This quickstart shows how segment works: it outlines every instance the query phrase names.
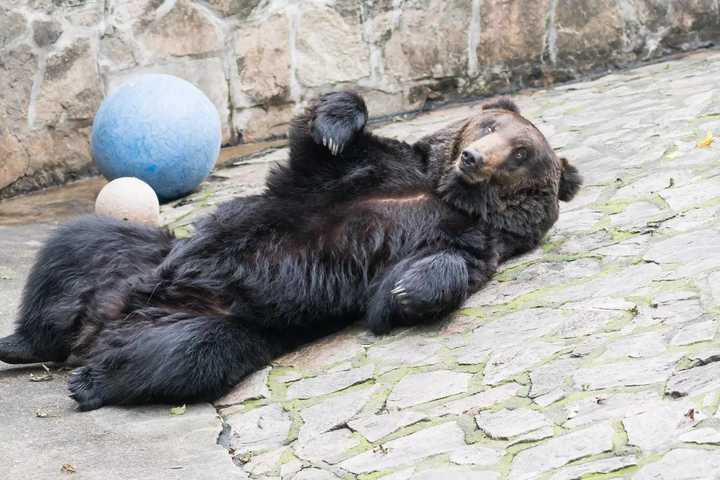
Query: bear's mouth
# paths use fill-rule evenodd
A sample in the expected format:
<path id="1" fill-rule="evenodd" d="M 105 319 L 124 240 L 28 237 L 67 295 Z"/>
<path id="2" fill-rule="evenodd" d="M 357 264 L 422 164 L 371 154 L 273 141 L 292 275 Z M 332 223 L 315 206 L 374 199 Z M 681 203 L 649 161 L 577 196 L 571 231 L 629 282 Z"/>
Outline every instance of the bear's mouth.
<path id="1" fill-rule="evenodd" d="M 453 168 L 454 174 L 463 179 L 466 183 L 475 184 L 489 182 L 493 175 L 494 170 L 488 166 L 467 166 L 460 161 L 455 164 Z"/>

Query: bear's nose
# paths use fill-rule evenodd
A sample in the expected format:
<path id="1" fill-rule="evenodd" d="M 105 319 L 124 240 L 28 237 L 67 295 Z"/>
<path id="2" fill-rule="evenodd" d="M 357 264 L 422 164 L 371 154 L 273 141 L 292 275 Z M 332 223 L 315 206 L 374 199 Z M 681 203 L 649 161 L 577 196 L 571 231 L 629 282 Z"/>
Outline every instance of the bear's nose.
<path id="1" fill-rule="evenodd" d="M 475 150 L 468 149 L 463 151 L 461 156 L 461 160 L 464 166 L 471 167 L 477 165 L 481 165 L 483 162 L 483 158 L 481 154 Z"/>

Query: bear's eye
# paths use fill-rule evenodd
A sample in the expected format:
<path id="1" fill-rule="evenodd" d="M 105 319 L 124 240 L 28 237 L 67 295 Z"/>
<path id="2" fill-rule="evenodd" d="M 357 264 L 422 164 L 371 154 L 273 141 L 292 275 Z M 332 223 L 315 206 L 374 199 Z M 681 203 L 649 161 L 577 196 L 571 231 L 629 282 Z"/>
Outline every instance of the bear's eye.
<path id="1" fill-rule="evenodd" d="M 489 134 L 494 132 L 495 131 L 495 127 L 493 126 L 487 126 L 483 128 L 483 133 L 485 134 Z"/>
<path id="2" fill-rule="evenodd" d="M 528 154 L 528 150 L 525 148 L 517 148 L 513 154 L 514 159 L 520 161 L 524 160 L 527 158 Z"/>

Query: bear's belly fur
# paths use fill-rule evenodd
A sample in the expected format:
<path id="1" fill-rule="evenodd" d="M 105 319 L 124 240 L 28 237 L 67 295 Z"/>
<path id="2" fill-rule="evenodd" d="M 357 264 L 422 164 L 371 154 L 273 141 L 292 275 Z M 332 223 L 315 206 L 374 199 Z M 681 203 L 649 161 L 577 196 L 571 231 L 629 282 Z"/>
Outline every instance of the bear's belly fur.
<path id="1" fill-rule="evenodd" d="M 262 325 L 311 327 L 321 324 L 339 328 L 356 320 L 364 314 L 369 288 L 373 281 L 396 262 L 427 247 L 436 248 L 446 241 L 440 226 L 443 207 L 432 194 L 422 193 L 371 196 L 346 205 L 328 207 L 328 213 L 296 218 L 297 223 L 306 223 L 308 230 L 301 235 L 284 232 L 281 224 L 239 250 L 235 244 L 221 243 L 219 236 L 208 238 L 206 231 L 199 231 L 196 237 L 178 242 L 167 259 L 154 270 L 133 279 L 125 303 L 110 320 L 126 321 L 158 308 L 209 314 L 226 314 L 245 322 L 255 320 Z M 207 224 L 203 229 L 212 231 L 216 225 Z"/>

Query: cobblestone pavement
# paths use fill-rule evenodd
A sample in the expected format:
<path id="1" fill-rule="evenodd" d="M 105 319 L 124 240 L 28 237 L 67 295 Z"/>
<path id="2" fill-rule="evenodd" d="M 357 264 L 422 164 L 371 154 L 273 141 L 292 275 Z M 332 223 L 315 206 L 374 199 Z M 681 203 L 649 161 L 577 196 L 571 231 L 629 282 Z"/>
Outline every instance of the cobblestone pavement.
<path id="1" fill-rule="evenodd" d="M 470 299 L 455 320 L 428 328 L 403 330 L 380 338 L 358 329 L 349 330 L 284 357 L 247 380 L 216 405 L 223 426 L 216 449 L 229 449 L 239 478 L 309 480 L 549 479 L 553 480 L 626 478 L 636 480 L 720 479 L 720 343 L 718 337 L 720 306 L 720 142 L 712 143 L 708 132 L 720 134 L 720 51 L 708 51 L 594 80 L 515 96 L 525 115 L 535 121 L 559 151 L 579 167 L 587 183 L 577 198 L 563 207 L 561 218 L 541 249 L 505 265 L 494 281 Z M 260 191 L 269 165 L 286 157 L 282 149 L 230 169 L 218 171 L 200 193 L 164 209 L 164 218 L 179 235 L 191 234 L 190 221 L 228 197 Z M 466 104 L 381 128 L 382 133 L 413 139 L 469 114 L 475 106 Z M 22 392 L 30 396 L 34 385 L 27 385 Z"/>

